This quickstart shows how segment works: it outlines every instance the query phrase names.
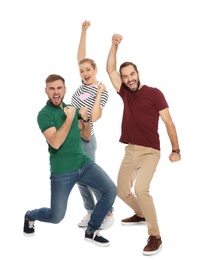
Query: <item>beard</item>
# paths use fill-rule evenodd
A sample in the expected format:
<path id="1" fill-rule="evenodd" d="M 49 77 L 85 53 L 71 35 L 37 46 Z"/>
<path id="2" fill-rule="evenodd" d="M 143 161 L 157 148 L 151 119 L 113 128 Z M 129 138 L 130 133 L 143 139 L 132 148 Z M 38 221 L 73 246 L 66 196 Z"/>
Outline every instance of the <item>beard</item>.
<path id="1" fill-rule="evenodd" d="M 137 91 L 138 91 L 139 88 L 141 83 L 140 82 L 139 78 L 137 82 L 137 87 L 134 89 L 129 88 L 131 87 L 127 87 L 129 86 L 125 84 L 125 86 L 129 91 L 129 92 L 133 93 Z"/>
<path id="2" fill-rule="evenodd" d="M 53 105 L 53 106 L 58 107 L 60 107 L 63 101 L 64 97 L 63 97 L 58 101 L 60 102 L 55 102 L 55 104 L 51 98 L 49 98 L 50 103 L 54 104 Z"/>

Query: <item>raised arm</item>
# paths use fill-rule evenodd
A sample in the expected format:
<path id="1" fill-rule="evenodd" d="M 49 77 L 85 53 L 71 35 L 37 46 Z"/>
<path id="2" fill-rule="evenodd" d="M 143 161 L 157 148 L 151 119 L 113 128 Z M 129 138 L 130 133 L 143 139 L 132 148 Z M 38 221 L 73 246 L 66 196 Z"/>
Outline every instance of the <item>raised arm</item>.
<path id="1" fill-rule="evenodd" d="M 112 41 L 111 48 L 110 48 L 107 60 L 107 64 L 106 69 L 110 79 L 116 91 L 119 92 L 122 82 L 120 75 L 117 70 L 116 58 L 118 47 L 118 46 L 121 42 L 123 37 L 119 34 L 114 34 L 112 37 Z"/>
<path id="2" fill-rule="evenodd" d="M 87 30 L 90 26 L 90 22 L 88 21 L 84 21 L 82 24 L 81 33 L 78 49 L 77 58 L 79 64 L 80 61 L 81 60 L 86 57 L 86 34 Z"/>

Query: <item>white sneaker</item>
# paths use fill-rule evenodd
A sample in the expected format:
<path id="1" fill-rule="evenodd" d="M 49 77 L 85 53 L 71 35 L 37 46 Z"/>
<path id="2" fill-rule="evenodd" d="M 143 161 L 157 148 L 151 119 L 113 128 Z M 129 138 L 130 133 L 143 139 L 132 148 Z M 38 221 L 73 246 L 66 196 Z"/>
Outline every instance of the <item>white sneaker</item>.
<path id="1" fill-rule="evenodd" d="M 103 221 L 99 229 L 101 230 L 109 228 L 113 223 L 114 221 L 114 216 L 113 215 L 109 216 L 107 215 Z"/>
<path id="2" fill-rule="evenodd" d="M 81 222 L 78 223 L 78 226 L 81 227 L 87 227 L 88 225 L 88 221 L 89 223 L 90 217 L 91 216 L 88 212 L 83 218 L 81 221 Z"/>

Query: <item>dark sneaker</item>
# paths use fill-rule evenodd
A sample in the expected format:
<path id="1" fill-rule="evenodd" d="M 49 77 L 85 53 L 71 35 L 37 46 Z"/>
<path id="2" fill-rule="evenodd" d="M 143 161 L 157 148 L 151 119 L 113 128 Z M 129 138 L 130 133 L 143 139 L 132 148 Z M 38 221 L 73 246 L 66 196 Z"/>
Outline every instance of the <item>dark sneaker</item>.
<path id="1" fill-rule="evenodd" d="M 143 251 L 143 255 L 148 255 L 146 256 L 152 255 L 158 252 L 158 251 L 161 247 L 162 243 L 161 237 L 159 238 L 158 238 L 155 236 L 149 236 L 147 245 L 144 247 Z"/>
<path id="2" fill-rule="evenodd" d="M 91 242 L 92 242 L 98 245 L 99 246 L 105 247 L 110 245 L 108 244 L 110 244 L 108 240 L 101 236 L 100 235 L 98 230 L 93 233 L 88 233 L 86 230 L 85 235 L 85 240 Z"/>
<path id="3" fill-rule="evenodd" d="M 27 215 L 27 214 L 26 212 L 24 219 L 24 227 L 23 229 L 24 233 L 30 235 L 34 234 L 35 230 L 34 223 L 34 221 L 30 219 Z"/>
<path id="4" fill-rule="evenodd" d="M 124 219 L 121 220 L 121 224 L 124 225 L 131 225 L 139 223 L 144 223 L 146 222 L 145 218 L 142 218 L 138 216 L 135 214 L 134 216 Z"/>

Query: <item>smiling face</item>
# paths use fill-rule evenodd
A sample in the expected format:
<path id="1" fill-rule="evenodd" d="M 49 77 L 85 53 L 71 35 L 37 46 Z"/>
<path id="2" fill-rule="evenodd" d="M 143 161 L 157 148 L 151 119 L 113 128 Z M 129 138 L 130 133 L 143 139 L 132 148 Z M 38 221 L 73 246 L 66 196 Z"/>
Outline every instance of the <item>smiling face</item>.
<path id="1" fill-rule="evenodd" d="M 79 67 L 80 75 L 83 82 L 87 85 L 96 85 L 97 83 L 96 74 L 97 76 L 97 69 L 96 64 L 91 60 L 85 59 L 80 62 Z"/>
<path id="2" fill-rule="evenodd" d="M 66 92 L 66 88 L 63 81 L 60 79 L 59 79 L 52 82 L 47 82 L 46 85 L 45 91 L 47 95 L 50 102 L 55 106 L 62 106 L 62 102 L 64 98 Z"/>
<path id="3" fill-rule="evenodd" d="M 128 88 L 130 92 L 134 92 L 136 91 L 141 87 L 140 83 L 139 74 L 135 69 L 133 65 L 129 65 L 127 66 L 122 68 L 121 71 L 121 75 L 122 81 L 126 86 Z"/>

